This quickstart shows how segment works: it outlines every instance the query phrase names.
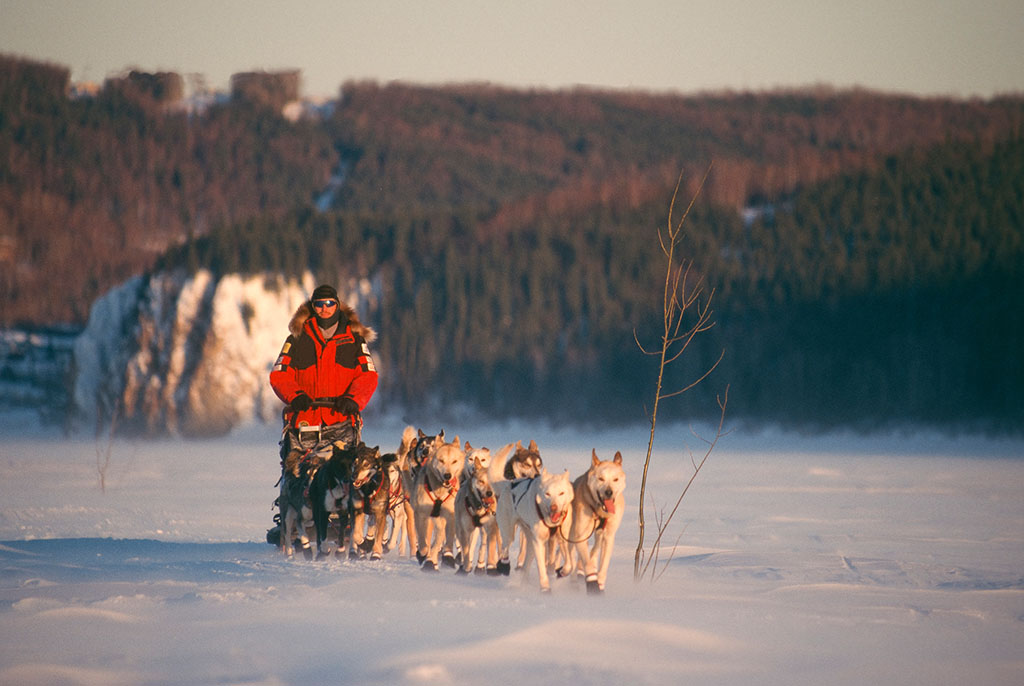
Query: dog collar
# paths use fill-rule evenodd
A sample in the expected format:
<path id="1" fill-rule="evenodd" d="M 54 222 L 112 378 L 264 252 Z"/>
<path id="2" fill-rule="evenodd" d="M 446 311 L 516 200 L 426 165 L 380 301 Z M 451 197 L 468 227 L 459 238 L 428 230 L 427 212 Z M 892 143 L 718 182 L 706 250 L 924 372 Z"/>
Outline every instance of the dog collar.
<path id="1" fill-rule="evenodd" d="M 430 498 L 439 503 L 446 501 L 454 495 L 455 490 L 445 482 L 441 482 L 441 484 L 435 488 L 439 490 L 442 486 L 446 488 L 447 494 L 444 498 L 440 498 L 435 495 L 433 490 L 430 486 L 430 478 L 432 470 L 425 466 L 427 470 L 424 476 L 423 484 L 425 490 Z"/>

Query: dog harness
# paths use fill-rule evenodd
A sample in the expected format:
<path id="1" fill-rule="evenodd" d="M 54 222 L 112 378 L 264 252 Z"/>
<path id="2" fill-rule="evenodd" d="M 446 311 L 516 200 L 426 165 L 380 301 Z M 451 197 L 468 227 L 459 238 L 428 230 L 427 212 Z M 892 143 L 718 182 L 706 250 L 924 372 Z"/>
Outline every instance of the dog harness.
<path id="1" fill-rule="evenodd" d="M 400 477 L 389 490 L 388 505 L 388 514 L 392 513 L 397 507 L 404 506 L 404 503 L 408 502 L 408 498 L 404 492 Z"/>
<path id="2" fill-rule="evenodd" d="M 561 534 L 561 525 L 565 520 L 566 511 L 560 513 L 557 520 L 549 520 L 544 514 L 539 503 L 535 503 L 535 507 L 538 515 L 547 527 L 548 527 L 550 535 Z"/>
<path id="3" fill-rule="evenodd" d="M 571 544 L 575 544 L 589 540 L 591 536 L 605 528 L 609 520 L 608 513 L 602 502 L 601 503 L 589 488 L 583 492 L 587 496 L 599 504 L 596 507 L 593 503 L 588 503 L 594 513 L 594 521 L 593 526 L 589 533 L 585 534 L 582 538 L 574 540 L 569 538 L 565 539 Z"/>
<path id="4" fill-rule="evenodd" d="M 369 514 L 371 511 L 371 503 L 381 491 L 384 485 L 383 472 L 377 468 L 363 483 L 357 485 L 354 481 L 352 485 L 363 498 L 362 506 L 363 512 Z M 372 492 L 368 493 L 364 490 L 366 486 L 372 487 Z"/>
<path id="5" fill-rule="evenodd" d="M 493 516 L 495 513 L 494 507 L 485 503 L 474 488 L 470 488 L 465 503 L 465 508 L 472 518 L 474 528 L 478 528 L 482 526 L 483 520 L 488 516 Z M 476 500 L 477 504 L 472 504 L 471 500 Z"/>
<path id="6" fill-rule="evenodd" d="M 595 515 L 598 520 L 592 532 L 604 529 L 607 523 L 610 514 L 605 506 L 604 502 L 595 495 L 591 489 L 587 488 L 586 493 L 595 502 L 589 504 Z"/>
<path id="7" fill-rule="evenodd" d="M 432 511 L 430 517 L 439 517 L 442 505 L 454 495 L 454 489 L 449 486 L 446 487 L 448 492 L 444 498 L 438 498 L 434 493 L 429 484 L 431 474 L 431 470 L 428 468 L 425 473 L 423 482 L 426 493 L 434 502 Z M 444 482 L 437 488 L 444 486 Z"/>
<path id="8" fill-rule="evenodd" d="M 511 482 L 510 489 L 513 500 L 514 507 L 518 507 L 519 503 L 529 490 L 529 487 L 532 482 L 540 477 L 534 476 L 536 477 L 524 477 L 515 479 Z M 518 488 L 525 486 L 522 492 L 517 492 Z"/>

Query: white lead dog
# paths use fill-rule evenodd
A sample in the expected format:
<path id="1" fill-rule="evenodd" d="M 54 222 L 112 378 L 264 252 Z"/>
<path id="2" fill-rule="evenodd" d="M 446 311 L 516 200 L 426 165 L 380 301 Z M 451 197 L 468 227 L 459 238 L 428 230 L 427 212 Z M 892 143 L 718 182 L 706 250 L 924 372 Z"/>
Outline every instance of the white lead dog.
<path id="1" fill-rule="evenodd" d="M 500 573 L 508 575 L 510 571 L 509 546 L 517 526 L 525 533 L 527 554 L 523 569 L 526 574 L 531 560 L 536 560 L 541 592 L 550 592 L 548 568 L 548 543 L 552 543 L 563 550 L 563 557 L 568 558 L 568 539 L 572 518 L 573 490 L 568 471 L 558 474 L 552 474 L 543 469 L 540 475 L 532 478 L 505 480 L 503 472 L 503 460 L 494 459 L 489 471 L 497 498 L 497 519 L 501 543 L 501 552 L 498 567 Z"/>

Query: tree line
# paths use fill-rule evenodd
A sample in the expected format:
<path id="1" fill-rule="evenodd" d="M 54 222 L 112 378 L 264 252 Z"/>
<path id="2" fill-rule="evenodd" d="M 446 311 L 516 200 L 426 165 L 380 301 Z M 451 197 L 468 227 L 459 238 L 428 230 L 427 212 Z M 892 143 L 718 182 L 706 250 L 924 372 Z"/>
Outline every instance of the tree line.
<path id="1" fill-rule="evenodd" d="M 817 426 L 913 421 L 945 425 L 1013 428 L 1024 418 L 1024 371 L 1019 353 L 1024 337 L 1024 317 L 1015 305 L 1024 295 L 1023 139 L 989 145 L 951 143 L 887 159 L 877 170 L 841 176 L 804 190 L 752 222 L 711 202 L 699 203 L 687 220 L 684 248 L 715 295 L 716 327 L 698 341 L 667 381 L 681 387 L 701 375 L 725 348 L 726 358 L 712 377 L 680 401 L 687 415 L 715 410 L 714 395 L 726 381 L 731 384 L 730 411 L 744 417 Z M 308 268 L 327 281 L 371 274 L 378 294 L 366 316 L 382 334 L 374 349 L 384 370 L 380 402 L 461 403 L 494 414 L 612 422 L 639 420 L 656 371 L 635 344 L 660 331 L 658 220 L 664 220 L 670 188 L 662 198 L 636 208 L 598 207 L 586 213 L 549 214 L 529 227 L 479 240 L 469 219 L 438 212 L 400 218 L 372 212 L 301 213 L 286 219 L 231 225 L 167 254 L 160 267 L 299 274 Z"/>

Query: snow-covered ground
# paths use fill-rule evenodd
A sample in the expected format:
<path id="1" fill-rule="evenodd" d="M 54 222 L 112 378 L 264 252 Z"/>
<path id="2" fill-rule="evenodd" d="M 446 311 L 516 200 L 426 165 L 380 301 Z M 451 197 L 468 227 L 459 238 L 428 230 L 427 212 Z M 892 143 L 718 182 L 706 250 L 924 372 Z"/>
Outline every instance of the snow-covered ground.
<path id="1" fill-rule="evenodd" d="M 549 469 L 584 471 L 593 447 L 606 459 L 621 449 L 628 472 L 627 511 L 604 597 L 588 596 L 574 580 L 554 580 L 551 595 L 539 594 L 534 571 L 526 580 L 422 573 L 413 562 L 389 554 L 382 563 L 288 560 L 264 542 L 278 470 L 274 428 L 251 428 L 214 441 L 55 440 L 51 431 L 7 417 L 0 433 L 0 684 L 21 684 L 555 684 L 987 684 L 1024 684 L 1024 442 L 921 434 L 866 437 L 735 431 L 721 440 L 678 512 L 670 543 L 679 542 L 657 582 L 634 583 L 631 570 L 637 538 L 636 505 L 647 429 L 586 434 L 518 424 L 442 428 L 492 449 L 510 441 L 536 439 Z M 655 515 L 671 505 L 691 470 L 682 442 L 702 448 L 684 429 L 660 429 L 651 473 L 648 542 Z M 391 452 L 397 447 L 402 423 L 380 419 L 366 427 L 363 438 Z M 98 485 L 109 447 L 104 490 Z"/>

